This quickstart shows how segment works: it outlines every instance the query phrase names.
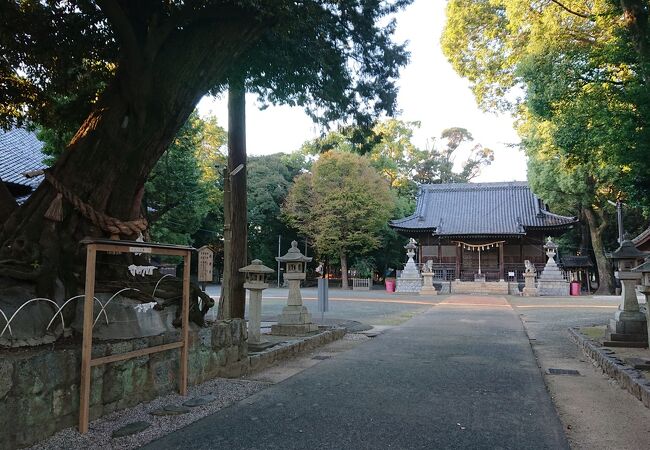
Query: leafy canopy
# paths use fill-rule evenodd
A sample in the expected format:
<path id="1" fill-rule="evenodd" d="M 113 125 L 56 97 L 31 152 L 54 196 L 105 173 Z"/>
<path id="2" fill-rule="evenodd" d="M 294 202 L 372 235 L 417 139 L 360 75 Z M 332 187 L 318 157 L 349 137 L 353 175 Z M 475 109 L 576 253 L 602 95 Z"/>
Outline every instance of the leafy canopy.
<path id="1" fill-rule="evenodd" d="M 364 157 L 349 153 L 331 151 L 322 154 L 312 167 L 312 172 L 299 175 L 290 190 L 283 210 L 288 222 L 311 240 L 321 256 L 337 258 L 348 253 L 365 254 L 379 246 L 381 231 L 390 217 L 393 209 L 394 199 L 386 181 L 375 171 Z"/>
<path id="2" fill-rule="evenodd" d="M 196 24 L 215 22 L 213 33 L 220 33 L 219 24 L 230 18 L 258 22 L 264 31 L 254 45 L 242 53 L 235 52 L 229 59 L 229 77 L 244 78 L 250 90 L 258 93 L 267 102 L 304 106 L 314 118 L 325 121 L 353 118 L 368 122 L 369 117 L 385 112 L 390 114 L 395 110 L 397 70 L 407 62 L 405 47 L 392 41 L 395 25 L 393 14 L 412 0 L 320 0 L 260 2 L 256 0 L 218 1 L 163 1 L 133 2 L 122 0 L 47 2 L 15 0 L 0 3 L 0 126 L 6 127 L 29 120 L 51 129 L 75 129 L 88 114 L 94 103 L 122 66 L 145 70 L 171 40 L 181 42 Z M 210 88 L 213 95 L 221 92 L 225 86 L 218 84 Z"/>

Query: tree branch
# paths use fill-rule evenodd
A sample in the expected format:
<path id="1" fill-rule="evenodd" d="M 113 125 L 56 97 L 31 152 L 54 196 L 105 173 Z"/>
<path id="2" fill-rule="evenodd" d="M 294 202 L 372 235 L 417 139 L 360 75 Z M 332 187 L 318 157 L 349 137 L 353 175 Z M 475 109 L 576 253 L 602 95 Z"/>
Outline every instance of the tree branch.
<path id="1" fill-rule="evenodd" d="M 97 0 L 98 5 L 105 15 L 116 34 L 121 46 L 124 51 L 127 58 L 132 62 L 136 62 L 143 56 L 137 39 L 135 31 L 126 13 L 116 0 Z"/>
<path id="2" fill-rule="evenodd" d="M 587 14 L 580 13 L 569 8 L 559 1 L 557 0 L 549 0 L 553 3 L 557 5 L 566 11 L 570 13 L 579 17 L 592 20 L 592 17 L 589 15 L 585 15 Z"/>

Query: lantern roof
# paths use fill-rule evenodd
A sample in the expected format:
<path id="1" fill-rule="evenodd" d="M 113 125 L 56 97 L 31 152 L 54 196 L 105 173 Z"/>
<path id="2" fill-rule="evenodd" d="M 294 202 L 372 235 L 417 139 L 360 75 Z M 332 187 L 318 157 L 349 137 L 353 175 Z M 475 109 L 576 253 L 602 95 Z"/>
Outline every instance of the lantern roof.
<path id="1" fill-rule="evenodd" d="M 630 270 L 633 272 L 638 272 L 645 273 L 650 272 L 650 257 L 647 257 L 644 262 L 638 266 Z"/>
<path id="2" fill-rule="evenodd" d="M 250 265 L 243 267 L 238 270 L 241 272 L 248 273 L 267 274 L 274 273 L 274 270 L 262 264 L 262 261 L 258 259 L 254 259 Z"/>
<path id="3" fill-rule="evenodd" d="M 557 250 L 559 246 L 554 242 L 552 241 L 551 237 L 548 237 L 546 242 L 543 247 L 547 249 L 550 249 Z"/>
<path id="4" fill-rule="evenodd" d="M 274 258 L 279 262 L 309 262 L 314 258 L 310 257 L 304 256 L 297 247 L 298 243 L 295 240 L 291 242 L 291 247 L 285 255 L 280 257 Z"/>
<path id="5" fill-rule="evenodd" d="M 628 239 L 625 239 L 618 248 L 611 253 L 609 257 L 614 260 L 629 259 L 640 259 L 644 257 L 649 255 L 649 253 L 638 250 L 632 241 Z"/>

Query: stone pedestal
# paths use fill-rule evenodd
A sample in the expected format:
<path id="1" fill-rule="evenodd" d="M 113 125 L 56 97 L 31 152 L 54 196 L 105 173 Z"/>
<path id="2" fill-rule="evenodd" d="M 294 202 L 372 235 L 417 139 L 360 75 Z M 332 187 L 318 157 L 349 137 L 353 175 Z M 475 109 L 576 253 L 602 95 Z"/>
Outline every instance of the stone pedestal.
<path id="1" fill-rule="evenodd" d="M 302 303 L 302 299 L 300 291 L 300 281 L 305 279 L 305 273 L 285 273 L 284 277 L 289 286 L 289 290 L 287 306 L 283 308 L 282 313 L 278 318 L 278 325 L 272 325 L 271 334 L 276 335 L 299 336 L 307 334 L 318 330 L 318 326 L 312 322 L 312 317 L 308 310 Z"/>
<path id="2" fill-rule="evenodd" d="M 557 265 L 553 257 L 555 253 L 550 254 L 547 251 L 548 259 L 546 265 L 538 279 L 537 290 L 539 296 L 569 296 L 570 292 L 570 286 L 569 282 L 565 280 L 561 271 Z"/>
<path id="3" fill-rule="evenodd" d="M 438 292 L 433 284 L 433 278 L 434 274 L 431 272 L 422 272 L 423 281 L 422 286 L 420 290 L 420 295 L 437 295 Z"/>
<path id="4" fill-rule="evenodd" d="M 646 302 L 645 316 L 646 322 L 646 337 L 650 337 L 650 285 L 641 285 L 637 286 L 638 291 L 645 296 Z"/>
<path id="5" fill-rule="evenodd" d="M 538 295 L 538 291 L 536 287 L 535 282 L 536 274 L 533 272 L 525 272 L 524 275 L 525 281 L 525 285 L 522 292 L 523 296 L 530 297 Z"/>
<path id="6" fill-rule="evenodd" d="M 640 311 L 635 289 L 636 284 L 641 280 L 641 274 L 625 271 L 619 271 L 614 274 L 621 282 L 622 287 L 621 298 L 621 304 L 615 315 L 614 319 L 610 319 L 609 325 L 606 335 L 607 340 L 603 345 L 612 346 L 645 347 L 648 345 L 648 339 L 647 320 L 645 315 Z"/>

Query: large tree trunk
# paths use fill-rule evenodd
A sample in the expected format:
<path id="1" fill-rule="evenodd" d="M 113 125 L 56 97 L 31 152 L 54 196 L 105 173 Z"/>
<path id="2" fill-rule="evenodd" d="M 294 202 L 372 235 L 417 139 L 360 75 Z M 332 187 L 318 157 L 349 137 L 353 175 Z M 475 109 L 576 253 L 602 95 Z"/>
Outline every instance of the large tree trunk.
<path id="1" fill-rule="evenodd" d="M 264 25 L 260 22 L 240 20 L 231 17 L 221 20 L 206 20 L 168 29 L 166 36 L 153 30 L 140 46 L 126 48 L 115 77 L 98 100 L 96 107 L 86 120 L 49 173 L 78 199 L 92 206 L 94 210 L 124 221 L 140 218 L 141 200 L 146 179 L 154 166 L 202 96 L 215 86 L 224 86 L 234 59 L 258 38 Z M 0 266 L 0 274 L 36 282 L 36 295 L 53 298 L 57 278 L 63 281 L 66 297 L 78 293 L 83 256 L 78 241 L 86 236 L 103 237 L 111 234 L 83 216 L 67 200 L 63 204 L 63 218 L 59 223 L 43 217 L 57 193 L 51 183 L 43 182 L 26 204 L 14 212 L 5 223 L 0 235 L 0 261 L 10 263 Z M 132 234 L 123 234 L 121 238 L 135 238 Z"/>
<path id="2" fill-rule="evenodd" d="M 342 289 L 346 289 L 345 290 L 349 289 L 348 276 L 348 268 L 347 255 L 343 250 L 340 254 L 341 273 L 342 277 Z"/>
<path id="3" fill-rule="evenodd" d="M 585 217 L 590 231 L 591 241 L 597 268 L 599 279 L 599 286 L 595 294 L 606 295 L 613 293 L 614 289 L 613 270 L 610 261 L 606 258 L 604 248 L 602 237 L 604 231 L 607 225 L 602 209 L 597 209 L 590 207 L 586 207 L 583 211 Z"/>
<path id="4" fill-rule="evenodd" d="M 231 228 L 229 277 L 228 290 L 225 301 L 230 304 L 231 317 L 244 319 L 245 309 L 245 290 L 243 286 L 245 281 L 245 274 L 238 270 L 247 265 L 247 203 L 246 170 L 245 90 L 242 80 L 229 83 L 228 112 L 228 143 L 229 147 L 228 168 L 230 183 L 230 222 Z"/>

